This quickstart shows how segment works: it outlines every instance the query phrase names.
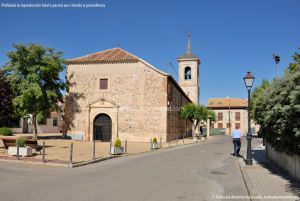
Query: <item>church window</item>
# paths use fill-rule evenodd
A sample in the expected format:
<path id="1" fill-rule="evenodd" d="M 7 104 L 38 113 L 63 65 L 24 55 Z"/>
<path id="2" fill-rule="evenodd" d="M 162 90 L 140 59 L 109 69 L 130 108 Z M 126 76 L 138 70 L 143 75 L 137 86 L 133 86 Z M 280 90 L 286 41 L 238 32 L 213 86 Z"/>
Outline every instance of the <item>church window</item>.
<path id="1" fill-rule="evenodd" d="M 108 79 L 100 79 L 100 90 L 104 90 L 108 89 Z"/>
<path id="2" fill-rule="evenodd" d="M 188 65 L 185 69 L 185 80 L 191 80 L 191 69 Z"/>

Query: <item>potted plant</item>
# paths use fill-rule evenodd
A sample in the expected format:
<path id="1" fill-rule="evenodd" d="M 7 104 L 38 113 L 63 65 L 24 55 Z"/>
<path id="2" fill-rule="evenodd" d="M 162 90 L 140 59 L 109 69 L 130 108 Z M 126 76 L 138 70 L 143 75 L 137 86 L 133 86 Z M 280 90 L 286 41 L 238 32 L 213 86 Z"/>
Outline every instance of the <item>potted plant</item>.
<path id="1" fill-rule="evenodd" d="M 32 148 L 28 146 L 27 147 L 25 141 L 27 140 L 23 137 L 18 137 L 20 138 L 17 138 L 16 142 L 16 146 L 14 147 L 8 147 L 8 155 L 14 156 L 12 155 L 17 155 L 17 147 L 19 147 L 19 155 L 23 157 L 26 156 L 31 156 L 32 154 Z"/>
<path id="2" fill-rule="evenodd" d="M 121 140 L 117 138 L 115 142 L 113 147 L 111 147 L 111 153 L 112 155 L 116 155 L 123 154 L 124 152 L 124 147 L 121 146 Z"/>
<path id="3" fill-rule="evenodd" d="M 152 140 L 152 149 L 159 149 L 160 148 L 160 144 L 158 143 L 157 138 L 154 137 Z"/>

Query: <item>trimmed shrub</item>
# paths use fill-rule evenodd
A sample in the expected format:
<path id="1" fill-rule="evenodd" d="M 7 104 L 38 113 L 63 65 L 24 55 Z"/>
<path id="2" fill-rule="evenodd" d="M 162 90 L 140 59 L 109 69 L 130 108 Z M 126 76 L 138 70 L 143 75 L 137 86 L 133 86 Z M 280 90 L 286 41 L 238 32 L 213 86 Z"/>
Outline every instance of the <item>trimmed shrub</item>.
<path id="1" fill-rule="evenodd" d="M 117 138 L 114 144 L 114 147 L 121 147 L 121 140 Z"/>
<path id="2" fill-rule="evenodd" d="M 157 144 L 158 143 L 157 138 L 154 137 L 152 141 L 153 144 Z"/>
<path id="3" fill-rule="evenodd" d="M 3 127 L 5 128 L 0 128 L 0 135 L 5 136 L 11 136 L 12 134 L 12 130 L 9 128 Z"/>
<path id="4" fill-rule="evenodd" d="M 24 137 L 21 137 L 17 138 L 16 142 L 16 146 L 23 147 L 25 147 L 26 144 L 25 143 L 26 139 Z"/>

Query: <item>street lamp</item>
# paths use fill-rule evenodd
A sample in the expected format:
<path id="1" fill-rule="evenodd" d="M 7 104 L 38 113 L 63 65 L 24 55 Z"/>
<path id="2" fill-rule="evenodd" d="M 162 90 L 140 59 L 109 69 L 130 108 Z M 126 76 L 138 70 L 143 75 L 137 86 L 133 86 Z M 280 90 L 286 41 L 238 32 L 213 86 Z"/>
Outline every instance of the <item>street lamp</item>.
<path id="1" fill-rule="evenodd" d="M 247 72 L 247 73 L 243 79 L 244 79 L 245 85 L 248 91 L 248 125 L 247 142 L 247 152 L 246 165 L 252 165 L 252 160 L 251 143 L 252 137 L 250 123 L 250 109 L 251 103 L 250 92 L 253 85 L 253 80 L 254 82 L 255 77 L 252 76 L 251 72 Z"/>
<path id="2" fill-rule="evenodd" d="M 273 54 L 273 57 L 276 64 L 276 75 L 278 78 L 278 65 L 280 61 L 280 56 L 278 55 Z"/>

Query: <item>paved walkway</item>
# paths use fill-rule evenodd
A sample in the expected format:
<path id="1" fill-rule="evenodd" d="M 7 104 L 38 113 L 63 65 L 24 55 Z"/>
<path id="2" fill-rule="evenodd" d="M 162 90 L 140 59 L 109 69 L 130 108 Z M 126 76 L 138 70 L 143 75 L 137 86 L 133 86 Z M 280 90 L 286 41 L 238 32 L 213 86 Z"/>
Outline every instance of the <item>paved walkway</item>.
<path id="1" fill-rule="evenodd" d="M 289 175 L 267 159 L 265 152 L 265 148 L 263 145 L 259 145 L 259 146 L 253 149 L 253 166 L 246 166 L 243 158 L 240 159 L 239 162 L 249 193 L 253 200 L 300 200 L 300 188 L 299 181 L 292 179 Z"/>

